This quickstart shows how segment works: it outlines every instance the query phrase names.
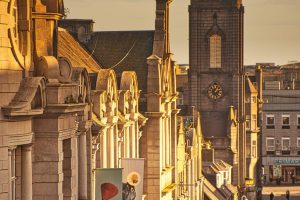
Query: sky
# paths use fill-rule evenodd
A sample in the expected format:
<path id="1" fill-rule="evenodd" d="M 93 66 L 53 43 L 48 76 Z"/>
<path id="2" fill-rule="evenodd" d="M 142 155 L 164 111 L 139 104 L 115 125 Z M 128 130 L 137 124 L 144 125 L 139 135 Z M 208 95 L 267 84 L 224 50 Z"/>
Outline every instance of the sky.
<path id="1" fill-rule="evenodd" d="M 244 62 L 246 65 L 265 62 L 273 62 L 280 65 L 285 64 L 291 61 L 300 61 L 300 0 L 244 0 L 243 3 L 245 7 L 245 49 Z M 92 19 L 96 22 L 94 28 L 95 31 L 121 30 L 153 30 L 155 17 L 155 0 L 64 0 L 66 8 L 70 9 L 69 19 L 74 18 Z M 189 64 L 188 54 L 189 56 L 188 39 L 188 10 L 189 0 L 174 0 L 171 6 L 170 31 L 171 43 L 171 47 L 174 57 L 178 64 Z"/>

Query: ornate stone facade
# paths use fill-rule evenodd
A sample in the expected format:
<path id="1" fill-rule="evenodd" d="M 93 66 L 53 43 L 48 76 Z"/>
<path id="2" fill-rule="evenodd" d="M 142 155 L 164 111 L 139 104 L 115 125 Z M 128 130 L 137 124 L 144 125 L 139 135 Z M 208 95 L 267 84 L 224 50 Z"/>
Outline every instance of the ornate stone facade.
<path id="1" fill-rule="evenodd" d="M 88 54 L 71 35 L 64 30 L 58 28 L 58 20 L 62 18 L 63 8 L 62 1 L 1 0 L 0 5 L 0 91 L 1 95 L 0 108 L 0 200 L 11 200 L 20 199 L 24 200 L 39 199 L 93 199 L 93 176 L 92 169 L 99 166 L 116 168 L 120 167 L 119 158 L 139 158 L 139 140 L 141 136 L 140 128 L 145 124 L 146 118 L 141 115 L 138 108 L 139 98 L 139 91 L 137 77 L 134 72 L 127 71 L 122 73 L 119 89 L 114 71 L 109 69 L 101 69 L 100 65 L 95 61 Z"/>

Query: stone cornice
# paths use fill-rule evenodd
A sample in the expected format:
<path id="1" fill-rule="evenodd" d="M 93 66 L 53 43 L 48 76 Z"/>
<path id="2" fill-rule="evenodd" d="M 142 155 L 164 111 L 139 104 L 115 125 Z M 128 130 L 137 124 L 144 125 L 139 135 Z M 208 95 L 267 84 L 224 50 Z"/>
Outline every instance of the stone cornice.
<path id="1" fill-rule="evenodd" d="M 79 112 L 83 110 L 87 104 L 85 103 L 79 103 L 77 104 L 48 104 L 45 113 L 49 113 L 54 114 L 54 113 L 59 114 L 70 113 L 75 112 Z"/>
<path id="2" fill-rule="evenodd" d="M 48 19 L 52 20 L 50 19 L 54 20 L 58 20 L 62 19 L 63 15 L 58 13 L 44 13 L 32 12 L 32 18 L 35 19 L 45 19 L 50 20 Z"/>
<path id="3" fill-rule="evenodd" d="M 165 112 L 146 112 L 145 115 L 147 118 L 158 118 L 163 117 L 164 113 Z"/>

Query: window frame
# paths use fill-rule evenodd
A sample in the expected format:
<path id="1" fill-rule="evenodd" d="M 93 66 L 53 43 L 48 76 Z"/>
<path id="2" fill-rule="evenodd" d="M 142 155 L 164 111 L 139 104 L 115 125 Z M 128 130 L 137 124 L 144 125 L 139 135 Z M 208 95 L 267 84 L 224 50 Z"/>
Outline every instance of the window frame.
<path id="1" fill-rule="evenodd" d="M 266 114 L 266 125 L 267 129 L 274 129 L 275 128 L 276 118 L 275 120 L 275 115 L 273 114 Z M 273 118 L 273 124 L 269 124 L 268 122 L 268 118 L 272 118 L 271 117 Z"/>
<path id="2" fill-rule="evenodd" d="M 300 148 L 300 137 L 297 137 L 297 147 Z"/>
<path id="3" fill-rule="evenodd" d="M 266 137 L 266 151 L 275 151 L 275 146 L 276 146 L 275 142 L 275 138 L 273 137 Z M 273 140 L 273 146 L 268 146 L 268 140 Z M 269 150 L 269 148 L 273 148 L 273 150 Z"/>
<path id="4" fill-rule="evenodd" d="M 246 129 L 247 131 L 251 130 L 251 126 L 252 128 L 251 124 L 252 120 L 251 122 L 251 115 L 246 115 L 246 125 L 245 123 Z M 248 126 L 249 124 L 249 128 Z"/>
<path id="5" fill-rule="evenodd" d="M 283 114 L 282 113 L 281 118 L 282 129 L 289 129 L 290 127 L 290 122 L 291 124 L 290 120 L 291 118 L 290 114 Z M 285 118 L 289 119 L 288 120 L 288 124 L 285 124 L 284 121 Z"/>
<path id="6" fill-rule="evenodd" d="M 266 117 L 266 125 L 275 125 L 275 115 L 273 114 L 267 114 Z M 273 124 L 269 124 L 268 122 L 268 118 L 271 118 L 269 117 L 273 117 Z"/>
<path id="7" fill-rule="evenodd" d="M 290 151 L 291 145 L 291 138 L 289 137 L 282 137 L 281 140 L 281 147 L 282 151 Z M 283 144 L 284 140 L 289 141 L 289 145 L 287 149 L 284 149 L 284 145 Z"/>

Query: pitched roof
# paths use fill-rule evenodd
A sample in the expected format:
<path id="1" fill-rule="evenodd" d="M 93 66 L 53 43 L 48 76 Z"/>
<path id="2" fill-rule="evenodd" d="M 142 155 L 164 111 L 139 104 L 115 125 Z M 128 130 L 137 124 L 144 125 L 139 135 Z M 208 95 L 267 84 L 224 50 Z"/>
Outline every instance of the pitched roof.
<path id="1" fill-rule="evenodd" d="M 64 57 L 68 58 L 71 63 L 73 67 L 82 67 L 86 68 L 89 73 L 96 72 L 100 69 L 101 69 L 101 67 L 93 58 L 88 51 L 84 49 L 78 41 L 66 30 L 62 28 L 58 28 L 58 56 L 60 57 Z"/>
<path id="2" fill-rule="evenodd" d="M 258 93 L 255 87 L 249 77 L 245 78 L 247 79 L 246 82 L 246 93 L 251 94 L 249 93 L 253 94 L 257 94 Z"/>
<path id="3" fill-rule="evenodd" d="M 94 32 L 90 41 L 86 45 L 88 50 L 93 53 L 93 55 L 101 65 L 105 68 L 113 68 L 116 72 L 117 78 L 119 79 L 123 71 L 135 71 L 137 74 L 139 86 L 142 92 L 146 92 L 147 86 L 147 76 L 148 72 L 147 67 L 147 58 L 152 55 L 153 47 L 154 35 L 154 31 L 107 31 L 103 32 Z"/>

